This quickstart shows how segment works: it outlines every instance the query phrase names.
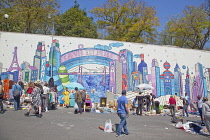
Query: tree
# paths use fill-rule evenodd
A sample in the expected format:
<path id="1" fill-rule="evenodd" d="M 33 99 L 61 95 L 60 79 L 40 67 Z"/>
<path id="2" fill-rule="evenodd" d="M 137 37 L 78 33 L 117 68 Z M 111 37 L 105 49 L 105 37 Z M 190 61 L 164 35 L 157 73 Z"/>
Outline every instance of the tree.
<path id="1" fill-rule="evenodd" d="M 93 38 L 97 38 L 97 28 L 93 21 L 93 19 L 87 16 L 87 13 L 83 10 L 79 9 L 79 5 L 75 0 L 75 5 L 71 8 L 66 11 L 66 12 L 61 15 L 60 16 L 57 25 L 56 30 L 56 34 L 59 35 L 67 36 L 82 37 Z"/>
<path id="2" fill-rule="evenodd" d="M 49 33 L 50 30 L 49 30 L 51 22 L 48 18 L 49 13 L 50 14 L 57 14 L 58 12 L 57 8 L 59 7 L 59 0 L 1 0 L 0 7 L 0 15 L 2 18 L 4 14 L 8 14 L 10 16 L 7 20 L 8 26 L 7 31 L 19 32 L 34 33 L 40 33 L 45 34 Z M 1 30 L 5 30 L 2 27 L 5 22 L 5 19 L 3 22 L 3 18 L 0 19 L 1 25 Z"/>
<path id="3" fill-rule="evenodd" d="M 145 2 L 134 0 L 109 0 L 104 4 L 99 7 L 97 7 L 90 11 L 97 20 L 97 25 L 99 29 L 104 29 L 106 30 L 106 34 L 105 38 L 108 39 L 123 41 L 137 42 L 148 43 L 152 43 L 154 40 L 154 34 L 156 30 L 156 26 L 160 25 L 159 24 L 159 18 L 155 16 L 156 14 L 155 8 L 147 6 Z"/>
<path id="4" fill-rule="evenodd" d="M 205 47 L 205 43 L 209 40 L 210 32 L 210 22 L 208 19 L 208 13 L 200 6 L 201 7 L 188 6 L 183 10 L 183 14 L 184 15 L 171 18 L 171 19 L 166 25 L 166 29 L 164 30 L 164 34 L 166 34 L 172 38 L 172 45 L 189 48 L 196 49 L 202 49 Z"/>

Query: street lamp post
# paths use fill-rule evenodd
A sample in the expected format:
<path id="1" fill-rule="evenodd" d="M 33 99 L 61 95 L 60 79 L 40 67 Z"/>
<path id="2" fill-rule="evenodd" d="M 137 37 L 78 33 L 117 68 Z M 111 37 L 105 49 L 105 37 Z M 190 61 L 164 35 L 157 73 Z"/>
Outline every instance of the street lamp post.
<path id="1" fill-rule="evenodd" d="M 7 20 L 9 17 L 9 15 L 8 14 L 4 14 L 4 16 L 6 24 L 5 31 L 7 31 Z"/>
<path id="2" fill-rule="evenodd" d="M 53 54 L 55 53 L 51 52 L 51 74 L 50 75 L 52 79 L 53 76 Z M 54 32 L 55 32 L 54 29 L 54 21 L 52 21 L 52 31 L 51 29 L 52 37 L 52 42 L 53 44 L 53 40 Z M 50 14 L 48 14 L 48 19 L 52 19 L 52 15 Z"/>

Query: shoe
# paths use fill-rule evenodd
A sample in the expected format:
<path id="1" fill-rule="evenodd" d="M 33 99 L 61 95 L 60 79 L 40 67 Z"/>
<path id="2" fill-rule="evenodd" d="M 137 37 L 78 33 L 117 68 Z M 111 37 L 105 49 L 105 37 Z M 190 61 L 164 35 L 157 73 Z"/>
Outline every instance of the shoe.
<path id="1" fill-rule="evenodd" d="M 37 117 L 40 118 L 42 117 L 42 114 L 38 114 Z"/>
<path id="2" fill-rule="evenodd" d="M 29 117 L 29 112 L 28 112 L 24 114 L 26 117 Z"/>
<path id="3" fill-rule="evenodd" d="M 3 114 L 4 112 L 5 111 L 1 111 L 0 113 Z"/>
<path id="4" fill-rule="evenodd" d="M 124 137 L 124 134 L 119 134 L 121 135 L 116 134 L 116 137 Z"/>
<path id="5" fill-rule="evenodd" d="M 125 133 L 125 135 L 130 135 L 130 133 Z"/>
<path id="6" fill-rule="evenodd" d="M 44 112 L 48 112 L 50 111 L 46 111 Z"/>

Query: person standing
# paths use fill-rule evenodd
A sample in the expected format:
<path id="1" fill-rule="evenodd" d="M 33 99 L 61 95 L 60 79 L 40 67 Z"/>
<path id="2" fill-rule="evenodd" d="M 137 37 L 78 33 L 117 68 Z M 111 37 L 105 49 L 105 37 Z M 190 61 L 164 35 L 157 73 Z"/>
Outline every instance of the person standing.
<path id="1" fill-rule="evenodd" d="M 13 81 L 12 90 L 13 95 L 14 99 L 14 111 L 18 111 L 16 110 L 20 109 L 20 97 L 22 94 L 22 89 L 20 85 L 18 85 L 16 81 Z M 18 92 L 20 93 L 17 93 Z"/>
<path id="2" fill-rule="evenodd" d="M 202 106 L 203 102 L 201 96 L 199 94 L 197 97 L 197 105 L 198 111 L 200 115 L 201 119 L 201 124 L 203 124 L 203 120 L 202 111 Z"/>
<path id="3" fill-rule="evenodd" d="M 41 110 L 41 103 L 42 105 L 41 98 L 41 89 L 40 89 L 38 84 L 36 83 L 34 83 L 34 86 L 33 91 L 31 96 L 32 98 L 31 104 L 28 109 L 27 113 L 23 114 L 27 117 L 29 117 L 30 112 L 33 106 L 39 107 L 38 108 L 39 114 L 36 116 L 40 118 L 42 117 Z"/>
<path id="4" fill-rule="evenodd" d="M 174 117 L 175 115 L 176 105 L 176 101 L 172 95 L 171 95 L 169 99 L 170 109 L 171 116 Z"/>
<path id="5" fill-rule="evenodd" d="M 1 82 L 0 85 L 0 113 L 3 114 L 4 113 L 3 106 L 3 102 L 4 92 L 2 82 L 0 81 Z"/>
<path id="6" fill-rule="evenodd" d="M 62 107 L 68 107 L 69 105 L 69 96 L 70 92 L 67 87 L 66 87 L 64 92 L 62 93 L 64 96 L 64 106 Z"/>
<path id="7" fill-rule="evenodd" d="M 86 107 L 86 90 L 85 89 L 81 91 L 82 100 L 83 112 L 87 112 L 85 111 Z"/>
<path id="8" fill-rule="evenodd" d="M 189 116 L 187 111 L 189 104 L 189 96 L 188 98 L 187 93 L 185 93 L 185 97 L 182 98 L 183 102 L 183 107 L 182 114 L 184 118 L 186 112 L 186 114 L 187 118 Z"/>
<path id="9" fill-rule="evenodd" d="M 82 114 L 82 106 L 81 108 L 82 102 L 82 97 L 80 92 L 76 86 L 75 88 L 75 92 L 76 90 L 75 97 L 75 101 L 77 104 L 79 109 L 79 113 L 77 114 Z"/>
<path id="10" fill-rule="evenodd" d="M 49 102 L 49 98 L 48 93 L 49 95 L 50 90 L 48 86 L 48 83 L 45 83 L 43 87 L 42 101 L 43 107 L 45 109 L 42 109 L 46 111 L 44 112 L 49 112 L 48 109 Z"/>
<path id="11" fill-rule="evenodd" d="M 124 134 L 128 135 L 129 133 L 127 127 L 127 123 L 126 118 L 129 117 L 128 102 L 128 100 L 126 96 L 126 92 L 124 89 L 122 92 L 122 96 L 121 96 L 118 98 L 116 107 L 117 109 L 117 114 L 121 120 L 116 132 L 116 137 L 123 136 Z M 124 130 L 124 132 L 122 132 L 122 127 Z"/>
<path id="12" fill-rule="evenodd" d="M 209 102 L 207 97 L 203 97 L 203 101 L 204 103 L 202 105 L 202 114 L 204 122 L 205 125 L 210 135 L 210 100 Z"/>
<path id="13" fill-rule="evenodd" d="M 145 94 L 146 102 L 146 111 L 150 111 L 151 103 L 151 97 L 149 93 L 146 95 Z"/>
<path id="14" fill-rule="evenodd" d="M 142 95 L 142 92 L 139 92 L 139 96 L 136 96 L 136 101 L 138 101 L 138 106 L 136 110 L 136 115 L 138 115 L 142 116 L 142 110 L 144 101 L 143 101 L 145 97 L 145 96 Z M 140 115 L 139 113 L 140 110 Z"/>

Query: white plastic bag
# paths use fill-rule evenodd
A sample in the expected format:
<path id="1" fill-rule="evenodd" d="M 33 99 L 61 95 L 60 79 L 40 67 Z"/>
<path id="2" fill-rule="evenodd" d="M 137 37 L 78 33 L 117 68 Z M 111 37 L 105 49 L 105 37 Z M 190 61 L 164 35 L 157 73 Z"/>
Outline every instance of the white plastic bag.
<path id="1" fill-rule="evenodd" d="M 183 126 L 182 122 L 179 121 L 175 126 L 177 128 L 182 128 Z"/>
<path id="2" fill-rule="evenodd" d="M 112 124 L 110 119 L 108 120 L 106 120 L 104 130 L 104 132 L 108 132 L 108 133 L 112 132 Z"/>
<path id="3" fill-rule="evenodd" d="M 75 103 L 74 108 L 76 111 L 78 108 L 78 107 L 77 103 Z"/>

